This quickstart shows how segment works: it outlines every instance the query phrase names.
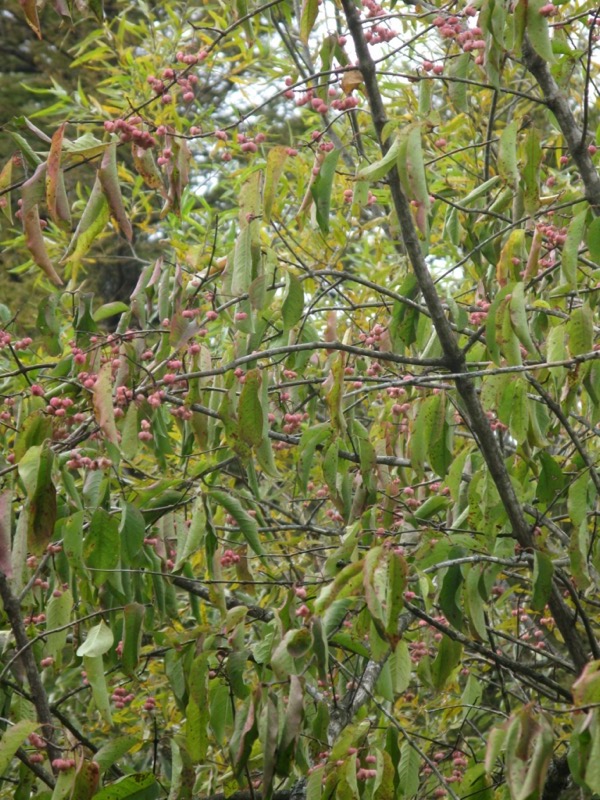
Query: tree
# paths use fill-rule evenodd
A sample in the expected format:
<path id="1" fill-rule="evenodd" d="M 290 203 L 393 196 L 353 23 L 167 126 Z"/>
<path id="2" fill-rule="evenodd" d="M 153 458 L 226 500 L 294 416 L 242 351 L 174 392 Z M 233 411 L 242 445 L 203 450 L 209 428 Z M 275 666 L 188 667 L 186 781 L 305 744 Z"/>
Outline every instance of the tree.
<path id="1" fill-rule="evenodd" d="M 17 3 L 9 12 L 37 38 L 36 61 L 12 50 L 11 56 L 36 65 L 49 47 L 78 80 L 72 92 L 36 71 L 35 119 L 14 118 L 5 125 L 0 186 L 6 264 L 44 298 L 32 322 L 8 301 L 0 307 L 1 454 L 0 458 L 0 593 L 2 612 L 0 796 L 19 798 L 346 798 L 505 797 L 521 800 L 599 793 L 598 517 L 600 404 L 598 321 L 600 238 L 595 42 L 600 14 L 592 5 L 490 0 L 459 6 L 347 0 L 146 4 L 134 1 L 124 10 L 91 2 Z M 97 303 L 87 286 L 112 258 L 124 259 L 138 281 L 128 299 Z"/>

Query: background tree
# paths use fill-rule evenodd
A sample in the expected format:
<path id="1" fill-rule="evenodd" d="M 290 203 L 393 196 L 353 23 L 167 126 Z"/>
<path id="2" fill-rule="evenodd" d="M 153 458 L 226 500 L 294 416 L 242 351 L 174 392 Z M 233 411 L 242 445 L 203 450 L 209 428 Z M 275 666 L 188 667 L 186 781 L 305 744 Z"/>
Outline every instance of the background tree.
<path id="1" fill-rule="evenodd" d="M 600 376 L 597 315 L 600 246 L 594 50 L 600 13 L 590 5 L 484 0 L 467 5 L 329 2 L 119 4 L 53 2 L 11 4 L 3 12 L 8 72 L 30 90 L 3 126 L 1 188 L 5 269 L 42 298 L 32 319 L 19 296 L 1 306 L 0 596 L 3 603 L 1 795 L 20 798 L 343 798 L 508 797 L 519 800 L 599 793 L 598 456 Z M 96 301 L 90 289 L 111 263 L 119 263 L 131 288 Z"/>

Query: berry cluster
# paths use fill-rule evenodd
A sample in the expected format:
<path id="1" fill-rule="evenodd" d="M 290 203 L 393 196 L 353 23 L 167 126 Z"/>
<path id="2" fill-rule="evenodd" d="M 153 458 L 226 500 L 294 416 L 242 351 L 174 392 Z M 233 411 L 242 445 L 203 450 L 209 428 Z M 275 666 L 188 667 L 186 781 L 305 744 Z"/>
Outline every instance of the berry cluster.
<path id="1" fill-rule="evenodd" d="M 128 120 L 120 118 L 113 120 L 108 120 L 104 122 L 104 129 L 109 133 L 118 133 L 121 143 L 133 142 L 139 147 L 145 150 L 153 148 L 156 144 L 156 140 L 152 134 L 147 130 L 143 130 L 140 126 L 143 122 L 142 118 L 136 115 L 129 118 Z"/>
<path id="2" fill-rule="evenodd" d="M 131 693 L 128 693 L 126 689 L 122 687 L 116 687 L 111 695 L 111 699 L 114 703 L 116 708 L 120 710 L 124 708 L 129 704 L 135 699 L 135 694 Z"/>
<path id="3" fill-rule="evenodd" d="M 240 555 L 236 553 L 230 549 L 226 549 L 220 559 L 220 564 L 224 567 L 229 567 L 240 562 Z"/>

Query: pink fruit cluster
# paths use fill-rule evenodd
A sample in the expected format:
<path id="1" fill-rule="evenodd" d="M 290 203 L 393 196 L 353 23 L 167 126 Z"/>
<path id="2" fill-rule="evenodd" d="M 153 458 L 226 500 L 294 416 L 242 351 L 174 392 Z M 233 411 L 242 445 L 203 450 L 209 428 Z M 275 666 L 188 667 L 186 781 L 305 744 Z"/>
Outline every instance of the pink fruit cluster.
<path id="1" fill-rule="evenodd" d="M 41 751 L 45 749 L 46 743 L 44 739 L 36 733 L 31 733 L 28 737 L 28 743 L 38 751 Z M 45 759 L 43 752 L 35 752 L 28 755 L 30 763 L 42 763 Z"/>
<path id="2" fill-rule="evenodd" d="M 240 562 L 240 555 L 236 553 L 230 549 L 226 549 L 220 559 L 220 564 L 224 567 L 229 567 Z"/>
<path id="3" fill-rule="evenodd" d="M 60 772 L 65 772 L 75 767 L 75 760 L 71 758 L 64 759 L 62 758 L 57 758 L 52 761 L 52 766 L 55 771 Z"/>
<path id="4" fill-rule="evenodd" d="M 126 692 L 128 691 L 123 687 L 116 687 L 111 695 L 111 699 L 114 703 L 116 708 L 120 710 L 124 708 L 129 704 L 135 699 L 135 694 Z"/>
<path id="5" fill-rule="evenodd" d="M 149 711 L 154 711 L 156 707 L 156 701 L 154 697 L 150 696 L 148 696 L 143 706 L 144 710 Z"/>
<path id="6" fill-rule="evenodd" d="M 469 318 L 469 322 L 473 325 L 481 325 L 486 321 L 491 303 L 481 299 L 476 300 L 476 305 L 479 310 L 470 313 Z"/>
<path id="7" fill-rule="evenodd" d="M 385 326 L 376 322 L 368 333 L 361 332 L 359 335 L 359 340 L 369 347 L 373 347 L 381 342 L 387 330 Z"/>
<path id="8" fill-rule="evenodd" d="M 152 134 L 147 130 L 143 130 L 140 126 L 143 122 L 142 118 L 136 115 L 126 119 L 120 118 L 113 120 L 108 120 L 104 122 L 104 128 L 109 133 L 117 133 L 121 142 L 125 143 L 134 141 L 137 146 L 143 149 L 152 149 L 156 144 L 156 140 Z"/>
<path id="9" fill-rule="evenodd" d="M 296 412 L 298 413 L 285 413 L 283 419 L 285 424 L 284 424 L 282 429 L 284 433 L 289 434 L 294 433 L 300 429 L 302 422 L 306 421 L 309 417 L 309 413 Z"/>
<path id="10" fill-rule="evenodd" d="M 463 16 L 439 14 L 432 23 L 438 30 L 442 38 L 455 41 L 464 52 L 481 51 L 485 50 L 486 44 L 482 37 L 483 32 L 479 26 L 469 27 L 465 24 L 464 17 L 476 16 L 477 12 L 472 6 L 467 6 L 463 12 Z M 437 74 L 435 66 L 430 62 L 423 62 L 423 69 L 427 71 L 432 70 Z M 476 58 L 476 64 L 483 64 L 483 56 L 479 54 Z"/>
<path id="11" fill-rule="evenodd" d="M 188 104 L 194 101 L 195 97 L 194 89 L 198 82 L 198 77 L 185 71 L 178 73 L 174 68 L 165 68 L 162 73 L 161 78 L 152 75 L 148 76 L 147 81 L 156 95 L 160 95 L 162 104 L 167 105 L 173 103 L 173 95 L 169 93 L 171 89 L 177 86 L 181 95 L 181 98 L 184 103 Z M 197 56 L 180 53 L 181 59 L 187 59 L 182 63 L 187 63 L 188 67 L 196 63 L 201 59 L 199 53 Z"/>
<path id="12" fill-rule="evenodd" d="M 376 25 L 365 31 L 365 39 L 368 43 L 373 45 L 390 42 L 391 41 L 398 36 L 398 33 L 392 29 L 382 24 Z"/>
<path id="13" fill-rule="evenodd" d="M 362 0 L 362 5 L 366 12 L 366 18 L 373 18 L 385 15 L 384 9 L 374 0 Z"/>
<path id="14" fill-rule="evenodd" d="M 92 458 L 81 454 L 79 450 L 75 449 L 70 452 L 70 457 L 66 464 L 69 469 L 87 469 L 91 471 L 104 470 L 112 468 L 112 461 L 107 457 Z"/>
<path id="15" fill-rule="evenodd" d="M 138 434 L 138 438 L 140 441 L 147 442 L 152 441 L 154 437 L 151 431 L 151 423 L 147 420 L 141 420 L 141 430 Z"/>

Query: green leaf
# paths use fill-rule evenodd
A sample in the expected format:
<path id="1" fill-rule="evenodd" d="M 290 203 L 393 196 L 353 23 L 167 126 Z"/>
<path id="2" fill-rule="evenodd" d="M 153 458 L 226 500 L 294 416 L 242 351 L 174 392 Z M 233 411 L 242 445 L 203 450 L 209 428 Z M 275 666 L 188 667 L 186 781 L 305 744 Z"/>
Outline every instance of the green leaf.
<path id="1" fill-rule="evenodd" d="M 274 200 L 275 200 L 278 183 L 283 173 L 288 156 L 286 147 L 282 145 L 278 145 L 269 149 L 265 173 L 265 182 L 263 194 L 263 218 L 266 223 L 270 222 Z"/>
<path id="2" fill-rule="evenodd" d="M 312 30 L 318 15 L 318 10 L 319 4 L 318 0 L 303 0 L 300 15 L 300 38 L 304 45 L 308 43 L 309 36 Z"/>
<path id="3" fill-rule="evenodd" d="M 257 555 L 261 556 L 265 553 L 261 544 L 256 520 L 245 511 L 238 500 L 225 492 L 214 489 L 207 493 L 234 518 L 239 527 L 242 534 L 252 549 Z"/>
<path id="4" fill-rule="evenodd" d="M 529 329 L 526 308 L 524 284 L 520 282 L 512 286 L 510 305 L 510 317 L 512 326 L 514 331 L 521 343 L 530 353 L 534 353 L 536 348 L 530 334 Z"/>
<path id="5" fill-rule="evenodd" d="M 100 623 L 89 630 L 85 640 L 79 647 L 76 653 L 78 657 L 88 656 L 89 657 L 96 657 L 101 656 L 108 652 L 114 643 L 114 637 L 110 628 L 102 620 Z"/>
<path id="6" fill-rule="evenodd" d="M 129 306 L 121 301 L 114 301 L 101 306 L 94 312 L 93 316 L 94 322 L 99 322 L 114 316 L 129 312 Z"/>
<path id="7" fill-rule="evenodd" d="M 587 207 L 576 215 L 571 221 L 568 228 L 566 238 L 562 250 L 561 270 L 565 281 L 572 287 L 577 287 L 577 272 L 579 248 L 584 236 L 586 219 L 588 212 Z"/>
<path id="8" fill-rule="evenodd" d="M 86 567 L 92 570 L 92 581 L 96 586 L 100 586 L 110 579 L 111 571 L 119 565 L 120 547 L 119 522 L 117 518 L 101 508 L 97 508 L 92 516 L 90 527 L 85 539 L 83 553 Z"/>
<path id="9" fill-rule="evenodd" d="M 99 766 L 101 775 L 110 768 L 119 759 L 133 748 L 139 741 L 137 736 L 133 735 L 123 735 L 115 738 L 103 745 L 94 755 L 94 760 Z"/>
<path id="10" fill-rule="evenodd" d="M 311 186 L 311 193 L 315 202 L 316 214 L 317 222 L 322 233 L 325 234 L 329 233 L 329 221 L 331 196 L 337 163 L 342 150 L 337 149 L 328 153 L 322 163 L 318 174 Z M 307 0 L 307 2 L 313 2 L 313 0 Z"/>
<path id="11" fill-rule="evenodd" d="M 444 635 L 439 643 L 437 655 L 431 666 L 431 675 L 434 688 L 438 691 L 442 690 L 455 669 L 460 663 L 462 652 L 462 644 L 452 639 L 448 636 Z"/>
<path id="12" fill-rule="evenodd" d="M 289 272 L 287 277 L 288 283 L 288 290 L 282 306 L 282 317 L 284 330 L 290 330 L 302 318 L 304 310 L 304 291 L 301 281 Z"/>
<path id="13" fill-rule="evenodd" d="M 5 730 L 0 741 L 0 775 L 4 774 L 11 762 L 16 752 L 23 742 L 28 736 L 39 728 L 39 724 L 35 721 L 27 720 L 23 719 Z"/>
<path id="14" fill-rule="evenodd" d="M 552 584 L 554 569 L 551 559 L 548 555 L 536 549 L 534 556 L 534 567 L 532 580 L 533 586 L 531 605 L 534 611 L 542 611 L 549 599 L 552 589 Z"/>
<path id="15" fill-rule="evenodd" d="M 122 503 L 122 509 L 121 520 L 119 528 L 120 548 L 120 552 L 124 566 L 131 566 L 140 552 L 142 547 L 145 536 L 145 523 L 144 518 L 140 510 L 130 503 Z"/>
<path id="16" fill-rule="evenodd" d="M 105 228 L 109 218 L 109 206 L 103 192 L 99 178 L 97 178 L 91 192 L 86 206 L 67 250 L 60 263 L 72 263 L 78 266 L 87 253 L 95 240 Z"/>
<path id="17" fill-rule="evenodd" d="M 419 788 L 419 773 L 421 766 L 419 755 L 415 749 L 406 741 L 402 746 L 400 763 L 398 768 L 399 782 L 402 797 L 408 800 L 416 795 Z"/>
<path id="18" fill-rule="evenodd" d="M 92 694 L 95 705 L 101 716 L 109 725 L 112 724 L 112 720 L 108 693 L 104 671 L 104 665 L 102 655 L 83 655 L 83 666 L 86 673 L 86 677 L 92 690 Z"/>
<path id="19" fill-rule="evenodd" d="M 237 237 L 233 257 L 233 269 L 231 287 L 233 294 L 237 296 L 247 293 L 252 281 L 252 251 L 251 246 L 252 238 L 251 225 L 247 225 L 242 229 Z"/>
<path id="20" fill-rule="evenodd" d="M 261 444 L 263 437 L 263 413 L 259 391 L 261 384 L 261 372 L 257 369 L 252 369 L 246 373 L 238 404 L 238 437 L 247 444 L 256 447 Z"/>
<path id="21" fill-rule="evenodd" d="M 600 217 L 595 217 L 589 224 L 586 235 L 586 242 L 589 252 L 590 258 L 596 263 L 600 263 Z"/>
<path id="22" fill-rule="evenodd" d="M 384 156 L 379 160 L 359 170 L 356 175 L 356 180 L 361 181 L 377 181 L 385 177 L 389 171 L 393 168 L 403 146 L 402 134 L 398 133 L 390 145 Z"/>
<path id="23" fill-rule="evenodd" d="M 527 4 L 526 23 L 526 32 L 530 42 L 534 49 L 541 58 L 549 64 L 553 64 L 555 60 L 550 38 L 549 27 L 547 18 L 539 12 L 546 0 L 530 0 Z"/>
<path id="24" fill-rule="evenodd" d="M 142 629 L 145 613 L 145 607 L 139 603 L 128 603 L 124 609 L 123 636 L 123 644 L 121 660 L 124 672 L 128 675 L 133 676 L 137 667 L 139 659 L 139 652 L 142 636 Z"/>
<path id="25" fill-rule="evenodd" d="M 570 318 L 567 324 L 568 344 L 569 351 L 572 356 L 588 353 L 592 350 L 594 335 L 594 316 L 589 304 L 586 303 L 571 312 Z"/>
<path id="26" fill-rule="evenodd" d="M 56 628 L 64 627 L 69 623 L 73 606 L 73 597 L 70 589 L 62 592 L 59 596 L 53 596 L 48 603 L 46 610 L 46 630 L 49 632 L 46 638 L 46 642 L 45 651 L 48 656 L 57 659 L 66 643 L 68 632 L 67 628 L 61 631 L 51 632 Z"/>
<path id="27" fill-rule="evenodd" d="M 94 800 L 155 800 L 161 795 L 161 789 L 153 774 L 148 772 L 123 777 L 111 785 L 106 787 L 94 795 Z"/>
<path id="28" fill-rule="evenodd" d="M 502 179 L 513 188 L 517 187 L 519 179 L 519 174 L 517 160 L 517 135 L 519 124 L 519 120 L 514 120 L 506 126 L 500 137 L 497 166 L 498 166 L 498 171 Z"/>

